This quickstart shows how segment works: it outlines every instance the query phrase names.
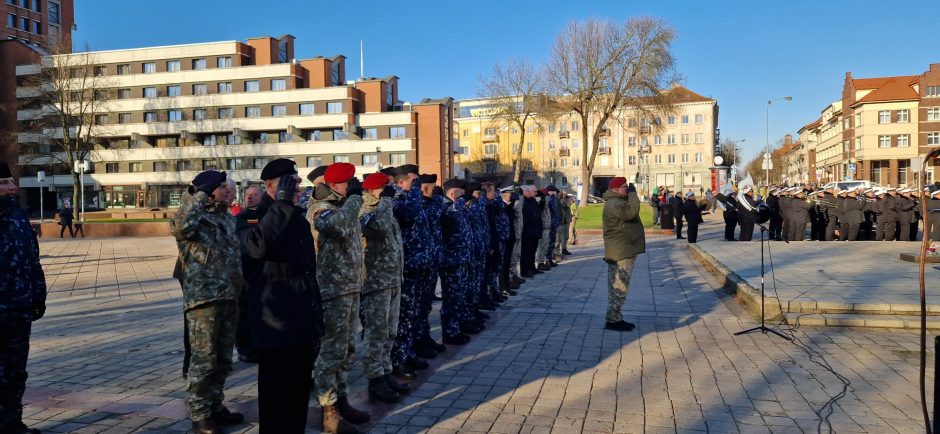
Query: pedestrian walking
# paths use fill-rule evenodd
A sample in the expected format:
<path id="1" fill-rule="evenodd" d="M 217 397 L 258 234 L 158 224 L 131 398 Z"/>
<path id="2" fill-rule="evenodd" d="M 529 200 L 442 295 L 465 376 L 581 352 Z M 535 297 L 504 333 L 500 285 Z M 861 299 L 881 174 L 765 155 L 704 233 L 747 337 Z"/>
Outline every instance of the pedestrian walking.
<path id="1" fill-rule="evenodd" d="M 684 215 L 683 217 L 682 209 L 683 199 L 680 194 L 682 192 L 678 192 L 670 198 L 670 205 L 674 219 L 675 223 L 675 229 L 674 229 L 677 239 L 685 239 L 682 235 L 683 223 Z"/>
<path id="2" fill-rule="evenodd" d="M 0 160 L 0 432 L 15 434 L 38 434 L 41 430 L 28 428 L 22 420 L 22 403 L 27 377 L 27 364 L 32 323 L 42 318 L 45 314 L 47 289 L 44 274 L 40 263 L 38 242 L 26 212 L 19 204 L 18 188 L 7 163 Z"/>
<path id="3" fill-rule="evenodd" d="M 701 210 L 698 204 L 695 196 L 692 191 L 688 191 L 685 195 L 685 200 L 682 205 L 682 213 L 688 225 L 687 230 L 687 239 L 689 244 L 693 244 L 697 242 L 698 227 L 703 221 L 701 214 Z"/>
<path id="4" fill-rule="evenodd" d="M 63 202 L 63 208 L 58 212 L 59 218 L 59 224 L 61 225 L 60 234 L 60 238 L 64 238 L 64 232 L 67 228 L 69 232 L 71 238 L 75 238 L 75 235 L 73 225 L 73 210 L 72 210 L 69 202 Z"/>
<path id="5" fill-rule="evenodd" d="M 635 328 L 634 324 L 624 321 L 621 310 L 628 293 L 630 280 L 637 255 L 645 252 L 645 237 L 644 228 L 639 216 L 640 202 L 633 184 L 627 185 L 625 177 L 615 177 L 610 182 L 608 191 L 604 193 L 605 204 L 602 214 L 603 223 L 604 259 L 608 264 L 608 304 L 605 329 L 617 331 L 631 331 Z"/>

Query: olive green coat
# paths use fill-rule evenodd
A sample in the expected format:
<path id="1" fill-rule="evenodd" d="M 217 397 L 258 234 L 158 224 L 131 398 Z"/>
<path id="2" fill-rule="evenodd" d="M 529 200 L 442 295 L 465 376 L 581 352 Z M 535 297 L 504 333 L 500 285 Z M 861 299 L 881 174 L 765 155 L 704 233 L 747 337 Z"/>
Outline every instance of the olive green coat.
<path id="1" fill-rule="evenodd" d="M 608 190 L 603 196 L 605 202 L 602 216 L 605 251 L 605 261 L 614 262 L 633 257 L 645 252 L 645 236 L 644 227 L 639 217 L 640 201 L 636 192 L 631 192 L 625 197 Z"/>

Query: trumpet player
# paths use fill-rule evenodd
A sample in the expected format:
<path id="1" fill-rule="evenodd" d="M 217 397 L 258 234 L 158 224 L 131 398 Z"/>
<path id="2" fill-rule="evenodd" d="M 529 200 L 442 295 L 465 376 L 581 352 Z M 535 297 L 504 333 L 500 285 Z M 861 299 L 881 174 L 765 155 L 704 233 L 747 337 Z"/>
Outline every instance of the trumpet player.
<path id="1" fill-rule="evenodd" d="M 810 217 L 809 212 L 813 205 L 810 201 L 805 199 L 805 192 L 800 188 L 794 193 L 794 197 L 791 203 L 790 215 L 792 219 L 789 225 L 790 231 L 788 241 L 803 241 L 807 224 L 810 222 Z"/>
<path id="2" fill-rule="evenodd" d="M 858 200 L 858 189 L 850 189 L 846 191 L 846 196 L 842 201 L 842 211 L 840 240 L 845 241 L 854 241 L 858 240 L 859 229 L 864 220 L 863 210 L 866 204 L 862 201 Z"/>
<path id="3" fill-rule="evenodd" d="M 832 187 L 823 192 L 823 200 L 827 203 L 832 204 L 828 211 L 828 220 L 825 228 L 824 239 L 827 241 L 833 241 L 835 239 L 835 231 L 837 224 L 842 224 L 843 214 L 843 204 L 844 198 L 838 195 L 839 191 L 836 187 Z"/>
<path id="4" fill-rule="evenodd" d="M 897 198 L 897 207 L 899 219 L 899 228 L 900 232 L 898 241 L 916 241 L 917 227 L 918 220 L 916 214 L 917 201 L 912 195 L 913 190 L 909 188 L 898 190 L 899 195 Z"/>

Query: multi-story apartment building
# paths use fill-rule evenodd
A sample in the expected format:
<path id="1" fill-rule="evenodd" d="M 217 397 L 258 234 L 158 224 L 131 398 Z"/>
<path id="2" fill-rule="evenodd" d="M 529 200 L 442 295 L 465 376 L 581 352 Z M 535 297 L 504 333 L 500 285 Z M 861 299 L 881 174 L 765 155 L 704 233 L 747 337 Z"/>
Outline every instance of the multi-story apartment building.
<path id="1" fill-rule="evenodd" d="M 640 115 L 639 111 L 627 110 L 619 112 L 603 126 L 591 182 L 593 194 L 600 194 L 614 176 L 624 176 L 631 180 L 639 179 L 639 185 L 649 188 L 663 186 L 676 190 L 697 190 L 710 185 L 710 168 L 714 154 L 714 142 L 718 119 L 718 102 L 679 86 L 668 90 L 675 93 L 675 114 L 651 119 Z M 514 164 L 523 164 L 523 183 L 543 185 L 551 183 L 574 193 L 582 183 L 582 127 L 580 119 L 573 112 L 550 120 L 537 116 L 526 124 L 525 143 L 520 143 L 521 132 L 516 125 L 493 117 L 492 102 L 485 99 L 458 100 L 455 124 L 456 163 L 471 177 L 497 179 L 505 184 L 511 182 Z M 522 163 L 515 161 L 515 149 L 523 145 Z M 587 125 L 589 138 L 600 125 Z"/>
<path id="2" fill-rule="evenodd" d="M 927 71 L 919 75 L 854 79 L 851 73 L 846 73 L 841 98 L 825 108 L 819 119 L 800 128 L 801 137 L 809 147 L 809 153 L 813 158 L 807 159 L 807 168 L 811 182 L 824 183 L 846 179 L 868 180 L 882 185 L 899 186 L 914 186 L 912 173 L 919 170 L 920 163 L 930 148 L 940 146 L 940 64 L 931 64 Z M 926 175 L 928 183 L 936 179 L 937 161 L 929 163 Z"/>
<path id="3" fill-rule="evenodd" d="M 452 100 L 447 98 L 411 104 L 398 101 L 398 77 L 346 79 L 345 57 L 294 59 L 294 36 L 286 35 L 279 38 L 264 37 L 235 41 L 92 52 L 95 75 L 105 78 L 111 98 L 93 121 L 100 129 L 92 159 L 94 173 L 86 177 L 87 204 L 96 198 L 103 208 L 177 207 L 181 193 L 199 170 L 222 169 L 243 186 L 259 181 L 260 170 L 271 158 L 293 158 L 302 176 L 318 165 L 340 162 L 355 163 L 359 176 L 385 167 L 417 162 L 423 171 L 445 178 L 453 175 L 450 141 Z M 52 159 L 27 154 L 20 157 L 26 175 L 33 174 Z M 42 137 L 27 131 L 18 135 L 23 149 L 42 149 Z M 64 196 L 71 191 L 71 181 L 66 174 L 53 176 L 50 183 Z M 40 73 L 40 64 L 17 66 L 18 78 Z M 42 109 L 21 109 L 17 115 L 22 122 L 42 115 Z M 27 191 L 39 189 L 34 177 L 20 180 Z M 19 94 L 30 95 L 30 89 L 21 88 Z"/>
<path id="4" fill-rule="evenodd" d="M 18 176 L 19 170 L 16 163 L 19 152 L 15 136 L 19 129 L 19 123 L 16 118 L 17 107 L 15 66 L 22 64 L 37 63 L 41 57 L 52 51 L 71 52 L 71 33 L 74 27 L 74 12 L 72 0 L 5 0 L 0 5 L 0 11 L 5 21 L 5 26 L 0 27 L 0 158 L 12 165 L 14 175 Z"/>

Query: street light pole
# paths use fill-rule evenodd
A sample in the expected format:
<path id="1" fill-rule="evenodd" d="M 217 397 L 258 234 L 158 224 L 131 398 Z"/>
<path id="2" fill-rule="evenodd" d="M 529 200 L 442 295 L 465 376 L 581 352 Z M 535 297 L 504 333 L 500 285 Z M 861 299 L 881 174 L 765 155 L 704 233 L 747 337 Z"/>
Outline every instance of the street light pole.
<path id="1" fill-rule="evenodd" d="M 765 142 L 768 152 L 771 148 L 769 138 L 769 118 L 770 108 L 771 104 L 775 101 L 785 101 L 787 102 L 792 101 L 792 97 L 790 96 L 780 98 L 772 99 L 767 101 L 766 114 L 766 129 Z M 766 176 L 765 185 L 769 185 L 769 170 L 765 170 Z"/>

